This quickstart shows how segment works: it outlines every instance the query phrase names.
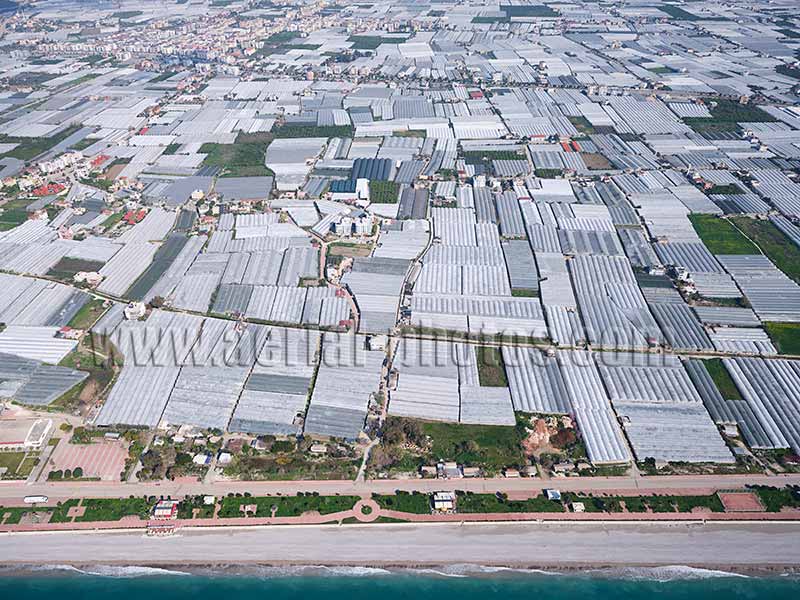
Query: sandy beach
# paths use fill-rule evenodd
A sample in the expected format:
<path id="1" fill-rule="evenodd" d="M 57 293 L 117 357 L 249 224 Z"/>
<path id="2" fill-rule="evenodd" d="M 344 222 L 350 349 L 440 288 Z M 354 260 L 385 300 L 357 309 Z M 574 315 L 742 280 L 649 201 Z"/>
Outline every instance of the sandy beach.
<path id="1" fill-rule="evenodd" d="M 17 533 L 0 535 L 0 555 L 7 564 L 103 564 L 163 566 L 225 564 L 414 566 L 465 563 L 522 567 L 637 566 L 680 565 L 753 568 L 765 566 L 781 569 L 800 565 L 800 524 L 785 523 L 665 524 L 604 524 L 476 523 L 411 525 L 405 524 L 223 528 L 197 530 L 185 529 L 173 537 L 153 538 L 138 532 L 113 531 L 99 532 Z"/>

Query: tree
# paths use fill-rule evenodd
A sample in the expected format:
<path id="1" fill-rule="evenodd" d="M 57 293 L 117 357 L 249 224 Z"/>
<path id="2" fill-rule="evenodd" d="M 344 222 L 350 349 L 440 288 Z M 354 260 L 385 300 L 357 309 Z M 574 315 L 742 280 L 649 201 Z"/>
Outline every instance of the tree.
<path id="1" fill-rule="evenodd" d="M 406 437 L 403 425 L 402 420 L 394 418 L 389 418 L 385 423 L 383 429 L 383 441 L 388 445 L 395 445 L 402 444 L 405 440 Z"/>
<path id="2" fill-rule="evenodd" d="M 424 444 L 425 440 L 425 436 L 422 430 L 420 423 L 416 421 L 407 419 L 404 423 L 403 429 L 407 440 L 416 445 L 420 446 Z"/>
<path id="3" fill-rule="evenodd" d="M 400 450 L 395 446 L 380 445 L 373 448 L 370 454 L 370 462 L 373 468 L 380 470 L 390 467 L 398 461 L 400 457 Z"/>
<path id="4" fill-rule="evenodd" d="M 466 454 L 476 454 L 480 451 L 480 447 L 476 441 L 472 440 L 464 440 L 460 445 L 460 451 Z"/>
<path id="5" fill-rule="evenodd" d="M 572 445 L 578 440 L 575 432 L 573 429 L 565 428 L 560 430 L 552 436 L 550 437 L 550 441 L 554 447 L 562 449 Z"/>

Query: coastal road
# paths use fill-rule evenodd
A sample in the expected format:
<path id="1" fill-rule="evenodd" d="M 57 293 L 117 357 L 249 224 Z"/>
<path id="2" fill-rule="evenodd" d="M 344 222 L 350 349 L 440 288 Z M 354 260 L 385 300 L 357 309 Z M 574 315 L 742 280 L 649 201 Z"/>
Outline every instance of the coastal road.
<path id="1" fill-rule="evenodd" d="M 222 496 L 232 492 L 248 492 L 254 495 L 294 495 L 300 492 L 317 492 L 323 495 L 355 495 L 368 496 L 373 493 L 392 493 L 396 490 L 428 492 L 447 490 L 460 490 L 478 492 L 537 493 L 546 488 L 556 488 L 562 491 L 599 492 L 611 491 L 625 493 L 671 492 L 710 493 L 717 490 L 741 488 L 747 485 L 766 485 L 780 487 L 788 485 L 800 485 L 800 474 L 773 476 L 751 475 L 715 475 L 628 477 L 574 477 L 545 480 L 534 478 L 455 479 L 451 480 L 433 479 L 343 481 L 215 481 L 207 483 L 165 481 L 154 483 L 87 482 L 43 482 L 28 485 L 24 482 L 0 482 L 0 503 L 6 505 L 20 504 L 25 495 L 47 495 L 51 504 L 68 498 L 95 497 L 125 498 L 131 496 L 170 496 L 174 498 L 203 494 Z"/>
<path id="2" fill-rule="evenodd" d="M 775 568 L 800 565 L 800 523 L 658 524 L 592 524 L 483 523 L 477 524 L 381 524 L 334 526 L 275 526 L 242 528 L 184 529 L 176 536 L 162 538 L 146 537 L 139 531 L 0 534 L 0 552 L 6 564 L 123 564 L 167 566 L 198 564 L 280 564 L 398 566 L 415 565 L 477 564 L 528 567 L 626 566 L 686 565 L 715 568 L 769 566 Z"/>

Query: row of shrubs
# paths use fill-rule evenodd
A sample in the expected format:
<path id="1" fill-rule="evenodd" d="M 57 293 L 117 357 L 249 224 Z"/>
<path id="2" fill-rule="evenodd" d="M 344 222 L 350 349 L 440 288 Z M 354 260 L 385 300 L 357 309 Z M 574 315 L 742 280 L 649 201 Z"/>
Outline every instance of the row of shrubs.
<path id="1" fill-rule="evenodd" d="M 83 471 L 81 467 L 77 467 L 73 470 L 67 469 L 63 471 L 61 470 L 51 471 L 48 475 L 48 480 L 76 479 L 79 479 L 83 477 Z"/>

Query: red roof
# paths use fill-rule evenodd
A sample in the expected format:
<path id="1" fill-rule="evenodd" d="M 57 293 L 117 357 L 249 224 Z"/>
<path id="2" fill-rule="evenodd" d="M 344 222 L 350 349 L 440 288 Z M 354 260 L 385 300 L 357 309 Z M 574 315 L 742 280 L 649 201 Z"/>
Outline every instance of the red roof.
<path id="1" fill-rule="evenodd" d="M 146 214 L 146 210 L 140 210 L 136 212 L 132 211 L 128 211 L 123 218 L 127 223 L 132 224 L 137 223 L 143 219 Z"/>
<path id="2" fill-rule="evenodd" d="M 66 188 L 62 184 L 56 183 L 50 183 L 52 184 L 47 184 L 34 189 L 33 194 L 40 197 L 45 196 L 56 194 L 64 190 Z"/>
<path id="3" fill-rule="evenodd" d="M 94 168 L 98 166 L 109 159 L 110 157 L 106 155 L 101 154 L 92 159 L 91 164 Z"/>

